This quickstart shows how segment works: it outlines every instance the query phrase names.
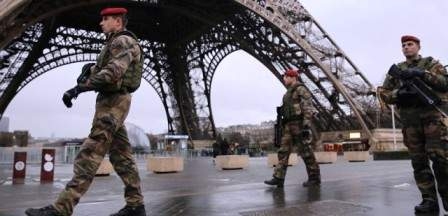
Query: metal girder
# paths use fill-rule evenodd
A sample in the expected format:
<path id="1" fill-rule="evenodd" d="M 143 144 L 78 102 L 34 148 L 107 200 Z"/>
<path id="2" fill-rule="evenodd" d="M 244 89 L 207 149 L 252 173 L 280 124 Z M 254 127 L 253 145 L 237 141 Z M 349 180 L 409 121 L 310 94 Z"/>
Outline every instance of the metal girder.
<path id="1" fill-rule="evenodd" d="M 360 71 L 302 5 L 298 1 L 256 0 L 238 0 L 232 1 L 210 0 L 157 0 L 145 1 L 120 0 L 114 1 L 96 0 L 82 1 L 70 0 L 52 1 L 48 0 L 34 1 L 30 0 L 12 8 L 11 11 L 0 11 L 0 30 L 0 113 L 3 113 L 15 94 L 36 78 L 50 70 L 66 64 L 87 61 L 94 61 L 101 48 L 104 37 L 98 32 L 99 10 L 109 4 L 126 6 L 130 11 L 128 28 L 138 34 L 145 58 L 143 78 L 152 86 L 159 96 L 165 108 L 169 133 L 188 133 L 193 139 L 215 137 L 216 133 L 211 106 L 212 100 L 210 96 L 215 70 L 223 59 L 234 51 L 243 50 L 253 56 L 267 67 L 277 80 L 281 81 L 281 73 L 288 68 L 298 68 L 304 71 L 303 82 L 313 95 L 313 102 L 318 112 L 314 119 L 321 130 L 363 129 L 370 135 L 369 129 L 375 125 L 362 104 L 374 101 L 373 87 Z M 359 122 L 351 121 L 354 115 Z"/>

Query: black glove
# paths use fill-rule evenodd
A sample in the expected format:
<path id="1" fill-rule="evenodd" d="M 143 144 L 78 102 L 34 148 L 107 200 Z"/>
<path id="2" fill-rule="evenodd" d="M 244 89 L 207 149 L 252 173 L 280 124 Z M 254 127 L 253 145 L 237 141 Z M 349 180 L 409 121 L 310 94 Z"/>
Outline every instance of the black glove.
<path id="1" fill-rule="evenodd" d="M 308 128 L 309 129 L 305 129 L 301 130 L 300 134 L 303 139 L 308 139 L 312 137 L 312 130 Z"/>
<path id="2" fill-rule="evenodd" d="M 306 129 L 302 129 L 300 133 L 301 138 L 303 143 L 305 144 L 309 144 L 311 143 L 313 138 L 312 135 L 312 130 L 308 128 L 304 128 Z"/>
<path id="3" fill-rule="evenodd" d="M 411 79 L 415 77 L 423 77 L 423 76 L 425 72 L 424 70 L 417 68 L 410 68 L 403 70 L 400 75 L 401 78 L 404 79 Z"/>
<path id="4" fill-rule="evenodd" d="M 68 90 L 63 94 L 63 98 L 62 99 L 64 103 L 68 108 L 72 107 L 72 99 L 76 99 L 79 94 L 83 92 L 91 90 L 85 87 L 82 87 L 78 85 L 73 88 Z"/>

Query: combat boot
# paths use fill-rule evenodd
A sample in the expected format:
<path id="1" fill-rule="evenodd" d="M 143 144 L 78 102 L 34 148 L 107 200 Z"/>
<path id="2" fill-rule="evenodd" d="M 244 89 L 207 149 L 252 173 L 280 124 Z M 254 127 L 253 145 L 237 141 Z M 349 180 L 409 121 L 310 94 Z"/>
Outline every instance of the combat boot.
<path id="1" fill-rule="evenodd" d="M 126 205 L 126 206 L 121 209 L 116 213 L 109 215 L 112 216 L 146 216 L 146 213 L 144 205 L 142 205 L 134 207 Z"/>
<path id="2" fill-rule="evenodd" d="M 309 179 L 309 180 L 302 183 L 302 186 L 305 187 L 319 187 L 321 183 L 321 180 L 319 179 Z"/>
<path id="3" fill-rule="evenodd" d="M 265 180 L 264 183 L 268 185 L 276 186 L 280 188 L 282 188 L 284 185 L 284 179 L 276 178 L 278 177 L 272 176 L 274 177 L 270 180 Z"/>
<path id="4" fill-rule="evenodd" d="M 52 205 L 49 205 L 44 207 L 36 209 L 32 208 L 28 208 L 25 212 L 27 216 L 62 216 L 62 214 L 57 211 Z"/>
<path id="5" fill-rule="evenodd" d="M 424 199 L 419 205 L 415 206 L 415 212 L 418 213 L 425 213 L 438 212 L 439 210 L 438 202 L 433 200 Z"/>

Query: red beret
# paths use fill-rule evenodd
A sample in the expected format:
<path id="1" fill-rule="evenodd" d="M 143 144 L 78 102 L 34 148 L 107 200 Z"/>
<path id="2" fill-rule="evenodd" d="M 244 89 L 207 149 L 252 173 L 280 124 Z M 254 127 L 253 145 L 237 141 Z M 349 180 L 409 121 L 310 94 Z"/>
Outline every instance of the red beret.
<path id="1" fill-rule="evenodd" d="M 419 44 L 420 43 L 420 39 L 414 36 L 410 35 L 405 35 L 401 37 L 401 42 L 403 43 L 407 41 L 413 41 Z"/>
<path id="2" fill-rule="evenodd" d="M 284 74 L 284 76 L 294 77 L 298 77 L 299 73 L 297 70 L 292 69 L 288 69 Z"/>
<path id="3" fill-rule="evenodd" d="M 126 14 L 128 12 L 126 8 L 114 8 L 110 7 L 112 8 L 105 8 L 100 12 L 101 16 L 115 15 Z"/>

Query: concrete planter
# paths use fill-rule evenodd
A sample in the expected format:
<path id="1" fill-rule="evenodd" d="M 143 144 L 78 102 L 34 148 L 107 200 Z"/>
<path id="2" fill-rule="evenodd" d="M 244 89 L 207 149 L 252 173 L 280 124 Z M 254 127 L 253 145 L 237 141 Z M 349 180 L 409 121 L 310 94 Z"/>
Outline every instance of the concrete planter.
<path id="1" fill-rule="evenodd" d="M 111 174 L 114 170 L 112 165 L 109 159 L 103 159 L 103 160 L 100 165 L 95 175 L 98 176 L 107 176 Z"/>
<path id="2" fill-rule="evenodd" d="M 272 153 L 267 155 L 267 163 L 269 167 L 272 167 L 277 165 L 278 163 L 278 158 L 277 153 Z M 288 164 L 290 166 L 297 165 L 298 163 L 298 157 L 297 153 L 292 153 L 289 155 Z"/>
<path id="3" fill-rule="evenodd" d="M 314 154 L 316 158 L 317 163 L 323 164 L 328 163 L 333 163 L 337 161 L 337 152 L 314 152 Z"/>
<path id="4" fill-rule="evenodd" d="M 344 153 L 344 159 L 350 162 L 363 162 L 368 160 L 369 158 L 369 152 L 367 151 L 347 151 L 345 152 Z"/>
<path id="5" fill-rule="evenodd" d="M 183 171 L 184 167 L 184 162 L 182 157 L 148 157 L 147 162 L 147 170 L 156 173 L 161 173 L 178 172 Z"/>
<path id="6" fill-rule="evenodd" d="M 217 167 L 225 170 L 228 169 L 242 169 L 248 166 L 249 162 L 249 156 L 247 155 L 220 155 L 216 157 L 216 165 Z"/>

